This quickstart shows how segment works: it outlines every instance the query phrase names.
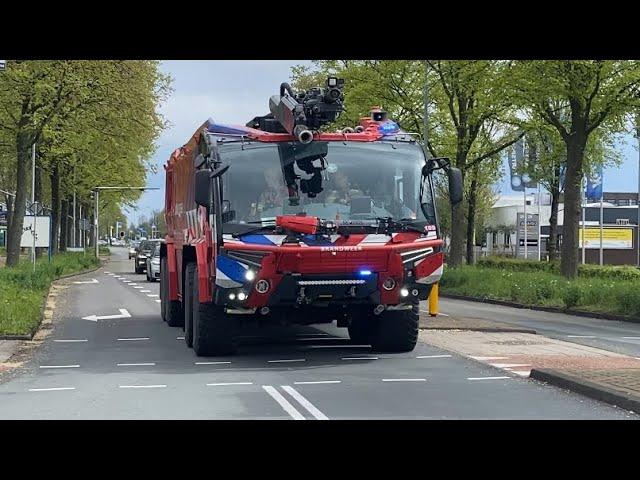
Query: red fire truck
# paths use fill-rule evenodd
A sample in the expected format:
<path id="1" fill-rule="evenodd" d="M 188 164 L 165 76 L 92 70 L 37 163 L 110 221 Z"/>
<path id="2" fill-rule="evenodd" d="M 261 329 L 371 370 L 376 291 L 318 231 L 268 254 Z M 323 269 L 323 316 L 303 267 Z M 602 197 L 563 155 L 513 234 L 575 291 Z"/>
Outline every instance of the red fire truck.
<path id="1" fill-rule="evenodd" d="M 428 158 L 416 135 L 404 131 L 378 107 L 356 127 L 329 132 L 324 128 L 336 119 L 343 108 L 342 81 L 329 77 L 326 87 L 295 93 L 287 83 L 270 100 L 270 114 L 256 117 L 244 126 L 223 125 L 208 119 L 184 146 L 174 151 L 166 165 L 165 209 L 167 234 L 161 249 L 161 315 L 170 326 L 183 326 L 186 344 L 199 356 L 226 355 L 236 352 L 236 339 L 244 324 L 316 324 L 336 322 L 339 327 L 347 327 L 352 342 L 371 345 L 376 351 L 412 351 L 418 339 L 418 301 L 426 299 L 443 271 L 443 243 L 438 226 L 434 196 L 433 173 L 440 169 L 448 174 L 450 200 L 455 203 L 462 199 L 461 171 L 449 166 L 447 158 Z"/>

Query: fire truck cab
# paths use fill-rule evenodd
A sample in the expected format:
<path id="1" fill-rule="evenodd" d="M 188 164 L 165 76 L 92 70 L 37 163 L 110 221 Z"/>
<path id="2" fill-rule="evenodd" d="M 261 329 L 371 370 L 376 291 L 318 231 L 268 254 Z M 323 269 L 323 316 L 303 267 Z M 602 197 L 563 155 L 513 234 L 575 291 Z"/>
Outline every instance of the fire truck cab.
<path id="1" fill-rule="evenodd" d="M 204 123 L 184 146 L 174 151 L 166 165 L 165 209 L 167 236 L 161 248 L 160 290 L 162 319 L 172 326 L 183 326 L 186 344 L 199 356 L 226 355 L 236 352 L 238 332 L 249 318 L 253 323 L 310 324 L 337 322 L 338 326 L 347 327 L 351 339 L 358 344 L 369 344 L 378 351 L 400 352 L 413 350 L 418 336 L 418 302 L 425 299 L 443 271 L 442 240 L 437 222 L 432 174 L 441 169 L 448 173 L 450 201 L 459 202 L 463 193 L 460 172 L 442 158 L 428 158 L 417 137 L 402 130 L 377 107 L 355 127 L 328 133 L 319 129 L 335 119 L 336 102 L 340 106 L 342 84 L 329 80 L 326 88 L 295 95 L 286 83 L 270 101 L 271 113 L 241 126 L 220 125 L 211 119 Z"/>

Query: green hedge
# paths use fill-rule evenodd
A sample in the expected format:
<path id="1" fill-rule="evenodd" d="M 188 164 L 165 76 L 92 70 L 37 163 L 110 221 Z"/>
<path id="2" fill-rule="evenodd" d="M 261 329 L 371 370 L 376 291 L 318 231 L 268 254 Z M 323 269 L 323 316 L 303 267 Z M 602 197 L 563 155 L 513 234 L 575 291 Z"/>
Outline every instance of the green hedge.
<path id="1" fill-rule="evenodd" d="M 491 257 L 480 258 L 477 263 L 478 267 L 499 269 L 511 271 L 534 272 L 545 272 L 559 274 L 560 267 L 558 262 L 551 262 L 524 260 L 504 257 Z M 626 280 L 640 280 L 640 269 L 632 266 L 603 266 L 587 264 L 578 266 L 578 273 L 579 277 L 589 277 L 606 278 Z"/>
<path id="2" fill-rule="evenodd" d="M 623 277 L 598 277 L 584 275 L 574 280 L 569 281 L 552 272 L 538 271 L 534 269 L 521 271 L 505 268 L 501 270 L 479 266 L 464 266 L 454 269 L 446 269 L 440 283 L 442 292 L 487 299 L 506 300 L 528 305 L 563 307 L 569 309 L 575 308 L 597 312 L 640 316 L 640 282 Z"/>
<path id="3" fill-rule="evenodd" d="M 47 293 L 52 281 L 62 276 L 82 271 L 100 265 L 99 261 L 93 256 L 67 252 L 53 256 L 50 264 L 47 257 L 37 260 L 35 273 L 32 263 L 27 261 L 21 262 L 17 267 L 9 268 L 0 268 L 0 335 L 28 335 L 34 332 L 41 320 L 41 310 Z"/>

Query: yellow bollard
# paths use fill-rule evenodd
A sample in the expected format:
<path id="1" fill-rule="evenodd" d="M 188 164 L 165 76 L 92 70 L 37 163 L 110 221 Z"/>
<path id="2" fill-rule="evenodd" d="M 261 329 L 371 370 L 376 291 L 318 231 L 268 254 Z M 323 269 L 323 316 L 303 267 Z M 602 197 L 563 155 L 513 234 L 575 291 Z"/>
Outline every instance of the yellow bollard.
<path id="1" fill-rule="evenodd" d="M 433 317 L 438 316 L 438 292 L 439 288 L 438 286 L 438 282 L 433 284 L 428 300 L 429 315 Z"/>

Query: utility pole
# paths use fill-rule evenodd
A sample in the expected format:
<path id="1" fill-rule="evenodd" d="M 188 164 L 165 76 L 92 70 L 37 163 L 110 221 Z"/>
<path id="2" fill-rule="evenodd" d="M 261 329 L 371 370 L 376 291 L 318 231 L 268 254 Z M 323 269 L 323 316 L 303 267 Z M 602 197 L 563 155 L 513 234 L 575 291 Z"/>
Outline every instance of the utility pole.
<path id="1" fill-rule="evenodd" d="M 528 252 L 527 245 L 528 241 L 527 236 L 528 225 L 527 218 L 527 206 L 526 185 L 523 189 L 524 201 L 524 259 L 527 260 L 528 258 Z"/>
<path id="2" fill-rule="evenodd" d="M 637 267 L 640 268 L 640 149 L 639 147 L 638 172 L 638 180 L 637 205 L 636 245 L 637 253 Z M 639 116 L 636 121 L 637 121 L 636 132 L 636 136 L 640 147 L 640 118 Z"/>
<path id="3" fill-rule="evenodd" d="M 35 141 L 32 147 L 32 184 L 31 199 L 33 219 L 33 226 L 32 233 L 33 239 L 32 256 L 33 266 L 33 270 L 35 273 L 36 259 L 36 222 L 37 218 L 36 216 L 37 210 L 35 207 L 35 164 L 36 146 Z"/>
<path id="4" fill-rule="evenodd" d="M 586 250 L 585 252 L 586 244 L 586 239 L 585 235 L 586 231 L 585 229 L 586 217 L 586 185 L 585 178 L 581 183 L 582 187 L 582 224 L 581 228 L 582 232 L 582 263 L 584 266 L 586 259 Z"/>

